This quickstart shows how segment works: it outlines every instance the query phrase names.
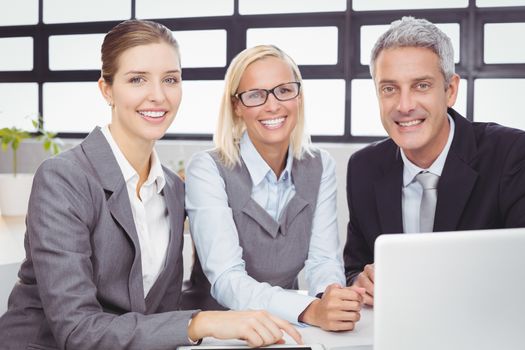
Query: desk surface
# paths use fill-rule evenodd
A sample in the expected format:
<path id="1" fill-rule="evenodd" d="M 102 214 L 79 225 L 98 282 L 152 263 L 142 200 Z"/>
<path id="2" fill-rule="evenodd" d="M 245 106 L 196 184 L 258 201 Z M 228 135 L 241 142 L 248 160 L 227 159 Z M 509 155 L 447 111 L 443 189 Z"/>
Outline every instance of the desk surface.
<path id="1" fill-rule="evenodd" d="M 353 331 L 345 332 L 328 332 L 316 327 L 311 327 L 297 328 L 302 335 L 304 344 L 321 343 L 328 349 L 335 349 L 341 347 L 364 345 L 371 345 L 373 342 L 373 312 L 371 308 L 367 307 L 361 311 L 361 320 L 357 323 L 356 327 Z M 246 345 L 246 343 L 239 341 L 223 341 L 212 338 L 207 338 L 203 340 L 202 345 Z M 290 337 L 286 336 L 285 339 L 288 344 L 294 344 Z"/>

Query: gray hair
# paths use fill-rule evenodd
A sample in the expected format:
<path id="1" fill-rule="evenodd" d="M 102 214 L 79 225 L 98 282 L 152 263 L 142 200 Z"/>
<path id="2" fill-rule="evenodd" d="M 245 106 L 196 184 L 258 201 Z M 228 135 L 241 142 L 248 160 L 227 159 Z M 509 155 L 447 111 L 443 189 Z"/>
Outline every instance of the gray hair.
<path id="1" fill-rule="evenodd" d="M 455 72 L 454 57 L 453 47 L 450 38 L 444 33 L 434 24 L 425 19 L 417 19 L 409 15 L 391 23 L 390 28 L 384 33 L 380 37 L 375 44 L 371 52 L 370 71 L 373 78 L 375 77 L 375 66 L 377 58 L 382 50 L 391 48 L 408 47 L 421 47 L 430 49 L 439 57 L 440 67 L 445 79 L 447 86 Z"/>

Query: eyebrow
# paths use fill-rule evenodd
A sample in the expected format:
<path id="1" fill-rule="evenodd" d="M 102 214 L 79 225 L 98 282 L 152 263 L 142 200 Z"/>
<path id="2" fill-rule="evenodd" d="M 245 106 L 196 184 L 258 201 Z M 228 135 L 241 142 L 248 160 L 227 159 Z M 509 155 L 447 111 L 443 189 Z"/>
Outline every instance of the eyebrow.
<path id="1" fill-rule="evenodd" d="M 126 71 L 125 75 L 135 75 L 133 74 L 145 75 L 149 74 L 149 72 L 143 71 L 132 70 L 127 72 Z M 171 74 L 178 73 L 182 72 L 178 69 L 174 70 L 170 70 L 163 73 L 165 74 Z"/>
<path id="2" fill-rule="evenodd" d="M 417 77 L 411 80 L 411 82 L 418 82 L 426 80 L 429 80 L 434 81 L 436 78 L 432 76 L 428 75 L 424 75 L 426 76 Z M 379 80 L 379 84 L 395 84 L 399 82 L 397 80 L 385 79 L 380 81 Z"/>

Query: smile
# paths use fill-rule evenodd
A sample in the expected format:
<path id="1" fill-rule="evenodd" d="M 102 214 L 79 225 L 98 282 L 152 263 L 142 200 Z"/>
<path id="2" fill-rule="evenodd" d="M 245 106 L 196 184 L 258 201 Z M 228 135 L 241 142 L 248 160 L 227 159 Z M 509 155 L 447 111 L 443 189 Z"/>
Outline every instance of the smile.
<path id="1" fill-rule="evenodd" d="M 265 127 L 273 129 L 278 128 L 283 124 L 286 118 L 284 117 L 280 117 L 278 118 L 263 120 L 262 120 L 259 122 L 265 126 Z"/>
<path id="2" fill-rule="evenodd" d="M 408 127 L 418 125 L 424 122 L 424 120 L 422 119 L 415 119 L 417 120 L 413 120 L 404 122 L 395 122 L 402 127 Z"/>
<path id="3" fill-rule="evenodd" d="M 166 113 L 166 111 L 138 111 L 138 113 L 147 118 L 159 118 L 163 117 Z"/>

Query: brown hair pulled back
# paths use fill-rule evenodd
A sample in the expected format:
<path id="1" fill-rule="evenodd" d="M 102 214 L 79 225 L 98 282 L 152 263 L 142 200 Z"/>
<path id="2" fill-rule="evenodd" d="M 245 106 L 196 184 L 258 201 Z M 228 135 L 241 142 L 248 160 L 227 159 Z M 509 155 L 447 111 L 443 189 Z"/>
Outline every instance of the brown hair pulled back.
<path id="1" fill-rule="evenodd" d="M 101 49 L 102 69 L 101 74 L 106 83 L 111 85 L 114 77 L 119 65 L 118 59 L 122 53 L 131 48 L 138 46 L 164 42 L 173 46 L 176 51 L 180 61 L 180 56 L 179 47 L 177 42 L 168 28 L 161 24 L 156 22 L 144 20 L 126 20 L 113 27 L 105 36 Z"/>

